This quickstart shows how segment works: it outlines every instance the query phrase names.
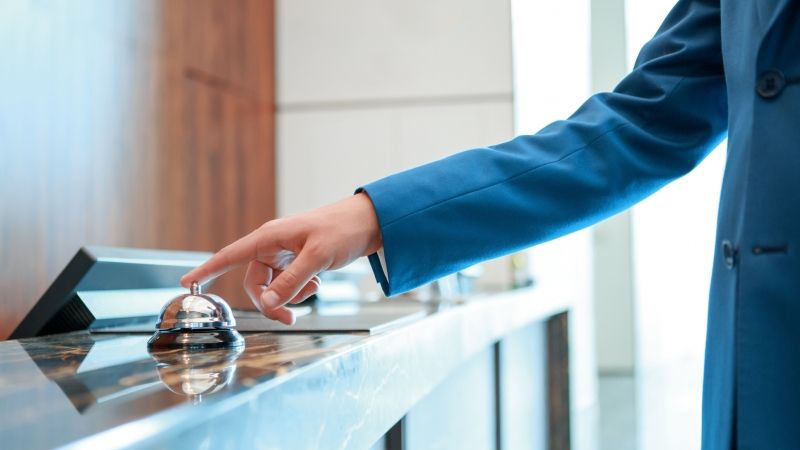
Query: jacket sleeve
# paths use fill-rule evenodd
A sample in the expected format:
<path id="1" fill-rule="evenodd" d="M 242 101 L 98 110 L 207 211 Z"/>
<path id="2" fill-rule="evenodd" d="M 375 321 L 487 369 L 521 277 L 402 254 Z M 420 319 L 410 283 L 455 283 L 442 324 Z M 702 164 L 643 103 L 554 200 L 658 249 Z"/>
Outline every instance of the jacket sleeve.
<path id="1" fill-rule="evenodd" d="M 513 252 L 563 235 L 595 223 L 629 207 L 695 167 L 724 137 L 727 130 L 727 103 L 720 42 L 720 18 L 718 1 L 679 0 L 652 40 L 644 46 L 633 69 L 612 92 L 593 95 L 567 120 L 554 122 L 534 135 L 522 135 L 502 144 L 465 151 L 431 163 L 386 177 L 362 187 L 374 204 L 382 232 L 387 278 L 376 255 L 369 256 L 373 270 L 386 295 L 398 294 L 481 261 Z"/>

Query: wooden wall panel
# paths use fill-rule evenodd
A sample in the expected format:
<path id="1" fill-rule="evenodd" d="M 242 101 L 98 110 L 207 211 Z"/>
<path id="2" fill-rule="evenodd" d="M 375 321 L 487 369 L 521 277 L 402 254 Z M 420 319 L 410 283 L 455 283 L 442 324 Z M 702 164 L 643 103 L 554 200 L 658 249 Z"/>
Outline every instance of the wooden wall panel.
<path id="1" fill-rule="evenodd" d="M 0 283 L 3 313 L 0 317 L 0 338 L 6 337 L 80 246 L 90 244 L 175 249 L 215 250 L 275 215 L 274 157 L 273 4 L 271 0 L 127 0 L 33 1 L 12 0 L 0 3 Z M 237 306 L 248 305 L 240 288 L 241 273 L 224 277 L 215 289 Z"/>

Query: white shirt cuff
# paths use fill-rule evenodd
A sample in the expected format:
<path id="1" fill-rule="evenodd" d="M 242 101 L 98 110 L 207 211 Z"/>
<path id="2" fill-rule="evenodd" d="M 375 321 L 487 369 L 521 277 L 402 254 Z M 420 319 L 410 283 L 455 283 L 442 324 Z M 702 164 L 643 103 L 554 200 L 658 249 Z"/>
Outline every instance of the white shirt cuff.
<path id="1" fill-rule="evenodd" d="M 384 276 L 387 281 L 389 278 L 387 266 L 385 260 L 384 252 L 384 248 L 382 247 L 376 251 L 381 267 Z"/>

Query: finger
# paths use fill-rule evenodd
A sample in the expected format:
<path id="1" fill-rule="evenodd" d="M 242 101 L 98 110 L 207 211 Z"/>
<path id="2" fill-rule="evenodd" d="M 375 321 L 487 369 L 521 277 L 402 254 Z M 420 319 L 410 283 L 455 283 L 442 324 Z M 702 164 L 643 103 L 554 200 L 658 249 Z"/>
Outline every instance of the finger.
<path id="1" fill-rule="evenodd" d="M 296 304 L 300 303 L 309 298 L 313 294 L 317 293 L 320 287 L 320 280 L 318 276 L 314 276 L 300 291 L 289 303 L 292 304 Z"/>
<path id="2" fill-rule="evenodd" d="M 266 289 L 266 285 L 272 281 L 272 275 L 273 271 L 271 267 L 257 260 L 249 262 L 247 271 L 244 278 L 243 285 L 244 289 L 251 301 L 263 315 L 263 311 L 259 299 Z"/>
<path id="3" fill-rule="evenodd" d="M 295 317 L 294 312 L 290 309 L 284 306 L 277 307 L 278 308 L 270 310 L 265 310 L 263 313 L 267 318 L 278 321 L 286 325 L 292 326 L 295 322 Z"/>
<path id="4" fill-rule="evenodd" d="M 285 304 L 290 300 L 297 296 L 301 289 L 315 277 L 317 273 L 321 272 L 325 265 L 325 261 L 320 259 L 315 252 L 303 249 L 292 263 L 285 269 L 279 273 L 275 273 L 275 278 L 261 297 L 262 306 L 266 309 L 273 309 Z"/>
<path id="5" fill-rule="evenodd" d="M 269 266 L 257 260 L 249 262 L 243 285 L 246 292 L 254 304 L 265 317 L 273 320 L 277 320 L 287 325 L 293 325 L 295 322 L 295 317 L 293 312 L 287 308 L 281 307 L 271 310 L 264 310 L 259 300 L 261 294 L 267 289 L 265 285 L 271 282 L 273 269 Z"/>
<path id="6" fill-rule="evenodd" d="M 205 262 L 183 276 L 180 281 L 184 287 L 188 287 L 193 282 L 197 282 L 202 285 L 209 280 L 229 271 L 234 268 L 257 258 L 257 249 L 258 237 L 254 231 L 220 250 Z"/>

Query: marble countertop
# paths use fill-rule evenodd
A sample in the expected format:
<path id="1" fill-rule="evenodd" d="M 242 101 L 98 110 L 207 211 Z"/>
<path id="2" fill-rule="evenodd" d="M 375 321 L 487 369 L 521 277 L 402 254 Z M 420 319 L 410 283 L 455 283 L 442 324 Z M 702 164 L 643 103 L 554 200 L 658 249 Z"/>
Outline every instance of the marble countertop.
<path id="1" fill-rule="evenodd" d="M 0 438 L 3 447 L 32 449 L 60 447 L 117 448 L 174 448 L 179 445 L 191 448 L 235 448 L 245 442 L 265 448 L 367 448 L 450 373 L 470 357 L 515 329 L 566 310 L 568 305 L 554 297 L 544 298 L 533 288 L 484 295 L 460 305 L 423 305 L 401 300 L 387 300 L 370 308 L 423 308 L 421 319 L 375 334 L 245 333 L 246 347 L 238 352 L 221 350 L 192 353 L 174 351 L 151 355 L 146 350 L 146 334 L 93 334 L 78 332 L 40 338 L 0 342 Z"/>

